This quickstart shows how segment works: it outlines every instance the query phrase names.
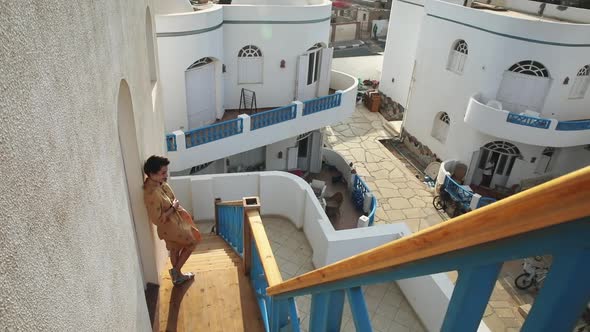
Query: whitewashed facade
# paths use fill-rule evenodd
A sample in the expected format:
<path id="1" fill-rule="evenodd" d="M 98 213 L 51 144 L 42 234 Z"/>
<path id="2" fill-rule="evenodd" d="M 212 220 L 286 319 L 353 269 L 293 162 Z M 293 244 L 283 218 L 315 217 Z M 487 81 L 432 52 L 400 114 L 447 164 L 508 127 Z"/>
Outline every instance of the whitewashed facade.
<path id="1" fill-rule="evenodd" d="M 423 153 L 421 157 L 427 162 L 437 159 L 458 161 L 469 166 L 465 184 L 480 184 L 486 162 L 492 160 L 495 165 L 494 174 L 489 187 L 511 187 L 527 179 L 545 176 L 557 176 L 590 164 L 590 104 L 590 77 L 590 11 L 577 8 L 558 9 L 547 3 L 543 17 L 537 16 L 541 3 L 529 1 L 503 1 L 504 10 L 486 10 L 438 0 L 397 0 L 393 4 L 380 87 L 381 91 L 406 109 L 403 126 L 407 142 Z"/>

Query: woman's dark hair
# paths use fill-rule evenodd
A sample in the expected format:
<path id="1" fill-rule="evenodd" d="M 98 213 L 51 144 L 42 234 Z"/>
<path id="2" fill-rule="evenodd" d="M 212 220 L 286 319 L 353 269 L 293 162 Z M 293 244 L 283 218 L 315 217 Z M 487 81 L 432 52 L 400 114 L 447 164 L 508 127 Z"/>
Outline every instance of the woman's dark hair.
<path id="1" fill-rule="evenodd" d="M 148 175 L 153 174 L 159 172 L 161 168 L 170 164 L 170 162 L 167 158 L 154 155 L 153 155 L 147 159 L 144 165 L 143 169 L 145 174 Z"/>

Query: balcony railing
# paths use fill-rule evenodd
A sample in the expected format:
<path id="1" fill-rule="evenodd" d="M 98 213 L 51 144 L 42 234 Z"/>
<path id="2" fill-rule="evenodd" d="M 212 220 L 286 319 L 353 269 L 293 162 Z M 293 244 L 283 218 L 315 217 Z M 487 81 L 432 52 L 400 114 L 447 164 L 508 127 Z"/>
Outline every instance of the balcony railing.
<path id="1" fill-rule="evenodd" d="M 255 130 L 269 126 L 279 123 L 295 119 L 297 112 L 297 108 L 295 104 L 291 104 L 291 105 L 267 111 L 251 115 L 251 130 Z"/>
<path id="2" fill-rule="evenodd" d="M 368 215 L 369 221 L 369 226 L 373 226 L 377 205 L 377 200 L 370 190 L 366 184 L 359 175 L 355 175 L 354 180 L 352 198 L 355 204 L 356 205 L 360 205 L 356 207 L 361 209 L 364 205 L 365 194 L 367 193 L 371 194 L 371 200 L 370 211 Z"/>
<path id="3" fill-rule="evenodd" d="M 549 119 L 542 118 L 525 115 L 523 114 L 509 113 L 506 120 L 507 122 L 516 124 L 526 126 L 543 129 L 548 129 L 552 121 Z"/>
<path id="4" fill-rule="evenodd" d="M 166 137 L 167 151 L 177 151 L 176 136 L 172 134 L 167 134 Z"/>
<path id="5" fill-rule="evenodd" d="M 526 114 L 517 114 L 504 109 L 499 101 L 487 98 L 478 93 L 471 97 L 463 120 L 473 128 L 488 135 L 516 142 L 537 146 L 568 147 L 583 145 L 590 143 L 590 119 L 567 121 L 560 121 L 556 119 Z"/>
<path id="6" fill-rule="evenodd" d="M 212 142 L 221 139 L 243 133 L 243 120 L 239 118 L 232 120 L 215 124 L 200 128 L 195 129 L 185 132 L 186 146 L 188 148 Z"/>
<path id="7" fill-rule="evenodd" d="M 194 147 L 243 133 L 243 118 L 235 119 L 195 129 L 185 132 L 186 148 Z M 297 106 L 293 104 L 264 112 L 250 116 L 250 130 L 255 130 L 267 127 L 297 118 Z M 303 115 L 307 115 L 341 106 L 341 93 L 339 92 L 334 94 L 306 101 L 304 103 Z M 166 137 L 168 151 L 177 151 L 176 140 L 173 134 L 168 134 Z"/>
<path id="8" fill-rule="evenodd" d="M 586 130 L 590 130 L 590 120 L 575 120 L 573 121 L 559 121 L 557 125 L 556 130 L 563 131 L 571 131 Z"/>
<path id="9" fill-rule="evenodd" d="M 454 201 L 462 205 L 462 206 L 466 211 L 470 211 L 470 204 L 474 194 L 473 192 L 466 189 L 460 185 L 449 176 L 447 175 L 444 182 L 444 189 L 451 197 Z"/>
<path id="10" fill-rule="evenodd" d="M 325 110 L 340 106 L 341 102 L 341 94 L 339 93 L 334 94 L 310 100 L 304 102 L 304 106 L 303 113 L 304 116 L 316 113 Z"/>

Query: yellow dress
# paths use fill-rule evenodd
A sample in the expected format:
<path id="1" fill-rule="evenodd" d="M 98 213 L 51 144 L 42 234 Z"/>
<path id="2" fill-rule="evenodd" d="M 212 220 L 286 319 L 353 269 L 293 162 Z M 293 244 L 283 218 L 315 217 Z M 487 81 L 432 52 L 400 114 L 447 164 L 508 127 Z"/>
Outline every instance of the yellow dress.
<path id="1" fill-rule="evenodd" d="M 168 210 L 172 205 L 175 196 L 170 186 L 166 183 L 159 184 L 152 181 L 146 180 L 143 187 L 144 193 L 144 200 L 150 221 L 157 226 L 157 231 L 159 238 L 164 240 L 168 250 L 178 250 L 185 247 L 195 246 L 198 242 L 194 234 L 195 227 L 191 220 L 190 223 L 183 219 L 180 212 L 176 211 L 169 217 L 167 222 L 163 223 L 160 222 L 160 217 L 164 211 Z"/>

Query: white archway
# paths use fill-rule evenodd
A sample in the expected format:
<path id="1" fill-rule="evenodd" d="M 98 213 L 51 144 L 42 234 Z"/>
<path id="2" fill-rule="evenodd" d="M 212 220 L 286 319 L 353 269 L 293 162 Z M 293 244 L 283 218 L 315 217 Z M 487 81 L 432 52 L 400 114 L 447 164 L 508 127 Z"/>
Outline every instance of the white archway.
<path id="1" fill-rule="evenodd" d="M 142 273 L 144 286 L 149 282 L 157 284 L 159 280 L 156 265 L 154 242 L 150 223 L 147 214 L 143 201 L 143 181 L 142 162 L 139 151 L 137 139 L 137 134 L 131 94 L 128 84 L 125 80 L 121 80 L 119 88 L 117 109 L 118 131 L 122 161 L 123 161 L 125 182 L 127 187 L 127 193 L 126 198 L 128 203 L 130 215 L 133 225 L 138 253 L 138 259 Z"/>

